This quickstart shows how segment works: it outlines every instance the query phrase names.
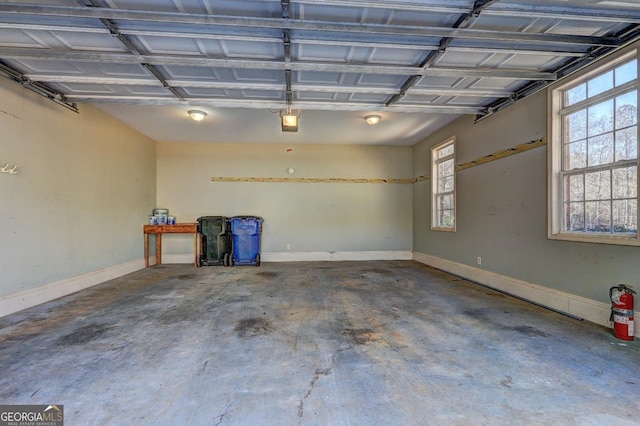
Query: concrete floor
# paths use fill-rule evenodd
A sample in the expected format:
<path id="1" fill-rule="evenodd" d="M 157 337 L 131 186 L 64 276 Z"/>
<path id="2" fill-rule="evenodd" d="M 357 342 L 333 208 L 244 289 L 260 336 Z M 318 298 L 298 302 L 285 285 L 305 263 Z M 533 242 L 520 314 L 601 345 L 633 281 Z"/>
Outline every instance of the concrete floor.
<path id="1" fill-rule="evenodd" d="M 640 425 L 640 346 L 637 341 L 623 346 L 602 327 L 568 318 L 410 261 L 372 262 L 265 263 L 261 266 L 195 268 L 188 265 L 158 265 L 28 310 L 0 319 L 0 404 L 64 404 L 66 425 L 558 425 Z"/>

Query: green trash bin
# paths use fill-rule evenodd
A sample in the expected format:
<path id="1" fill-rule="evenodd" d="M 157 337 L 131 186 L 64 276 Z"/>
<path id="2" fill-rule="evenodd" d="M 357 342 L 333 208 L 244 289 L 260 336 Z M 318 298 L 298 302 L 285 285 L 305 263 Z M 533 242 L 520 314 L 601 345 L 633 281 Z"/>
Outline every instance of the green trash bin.
<path id="1" fill-rule="evenodd" d="M 203 216 L 198 219 L 198 231 L 201 236 L 201 245 L 199 262 L 201 266 L 213 266 L 220 265 L 229 266 L 232 251 L 231 246 L 231 235 L 229 221 L 228 217 L 218 216 Z"/>

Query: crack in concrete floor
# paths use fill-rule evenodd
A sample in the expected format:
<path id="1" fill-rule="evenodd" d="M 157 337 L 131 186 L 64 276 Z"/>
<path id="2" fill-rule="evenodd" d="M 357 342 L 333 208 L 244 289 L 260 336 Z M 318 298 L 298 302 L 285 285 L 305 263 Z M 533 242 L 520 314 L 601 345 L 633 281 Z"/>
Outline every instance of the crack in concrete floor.
<path id="1" fill-rule="evenodd" d="M 579 322 L 411 261 L 353 262 L 263 263 L 261 267 L 194 267 L 187 265 L 157 265 L 43 305 L 0 319 L 0 402 L 13 404 L 62 403 L 67 415 L 65 425 L 189 424 L 275 425 L 292 424 L 370 425 L 407 424 L 511 424 L 516 417 L 522 424 L 637 425 L 640 413 L 640 346 L 637 341 L 620 346 L 607 329 L 584 322 Z"/>

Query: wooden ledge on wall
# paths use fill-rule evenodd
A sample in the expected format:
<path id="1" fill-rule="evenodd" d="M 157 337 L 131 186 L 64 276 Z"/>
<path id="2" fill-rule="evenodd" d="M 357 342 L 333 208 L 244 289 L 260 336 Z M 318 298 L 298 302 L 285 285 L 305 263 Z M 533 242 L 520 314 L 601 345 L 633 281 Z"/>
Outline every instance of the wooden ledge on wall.
<path id="1" fill-rule="evenodd" d="M 311 178 L 269 177 L 212 177 L 210 181 L 217 182 L 247 182 L 270 183 L 363 183 L 386 184 L 411 184 L 424 181 L 430 179 L 430 175 L 424 175 L 414 178 L 401 179 L 361 178 Z M 547 145 L 547 138 L 543 137 L 498 152 L 492 153 L 478 159 L 456 165 L 455 171 L 459 171 L 463 170 L 521 153 L 543 146 Z"/>

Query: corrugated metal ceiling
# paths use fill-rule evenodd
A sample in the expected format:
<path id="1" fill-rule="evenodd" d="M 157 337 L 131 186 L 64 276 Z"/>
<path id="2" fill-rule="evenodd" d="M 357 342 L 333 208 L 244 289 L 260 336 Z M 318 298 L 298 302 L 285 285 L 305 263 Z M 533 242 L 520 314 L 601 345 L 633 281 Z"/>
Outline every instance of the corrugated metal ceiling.
<path id="1" fill-rule="evenodd" d="M 637 1 L 557 0 L 469 0 L 435 1 L 421 0 L 383 1 L 350 0 L 252 1 L 184 0 L 55 0 L 26 3 L 19 1 L 0 2 L 0 72 L 74 109 L 77 103 L 167 106 L 196 105 L 203 107 L 280 110 L 288 106 L 303 111 L 350 111 L 396 113 L 488 115 L 537 90 L 598 57 L 637 38 L 640 33 L 640 5 Z"/>

